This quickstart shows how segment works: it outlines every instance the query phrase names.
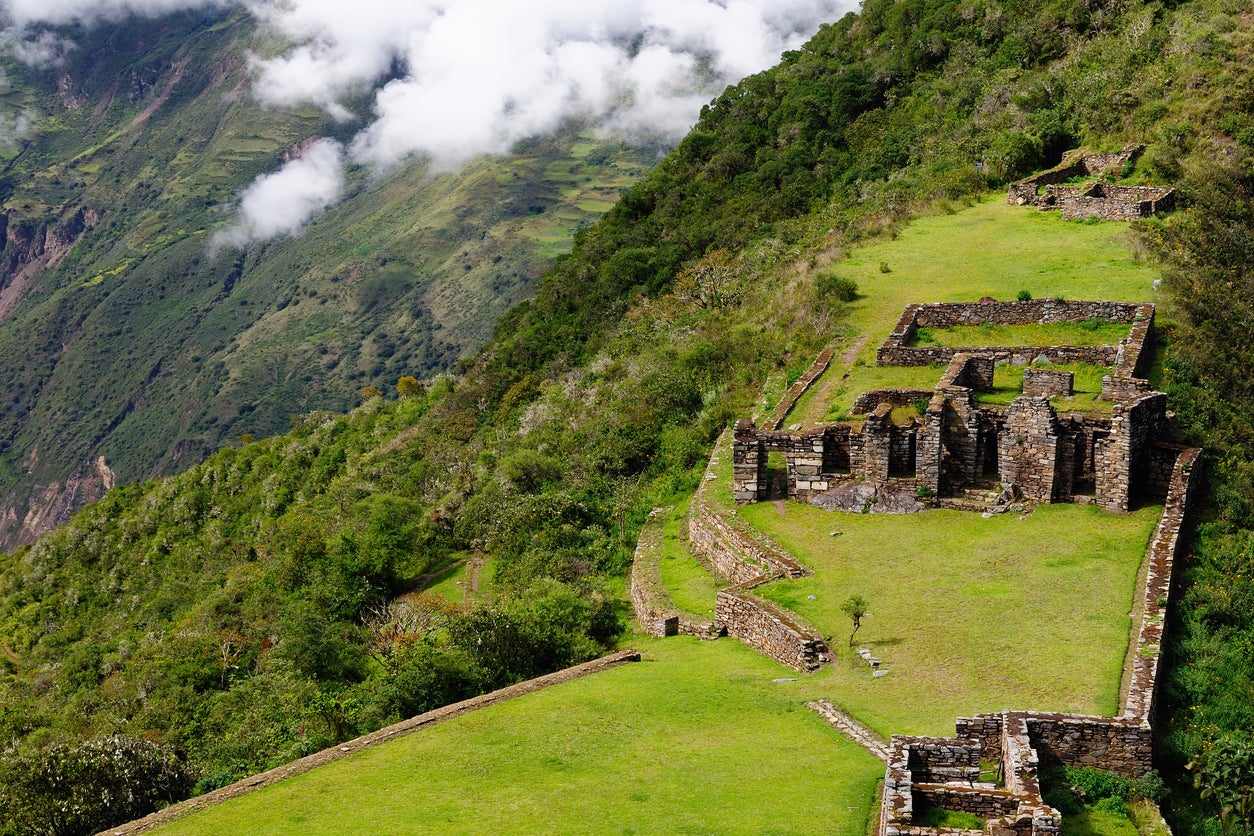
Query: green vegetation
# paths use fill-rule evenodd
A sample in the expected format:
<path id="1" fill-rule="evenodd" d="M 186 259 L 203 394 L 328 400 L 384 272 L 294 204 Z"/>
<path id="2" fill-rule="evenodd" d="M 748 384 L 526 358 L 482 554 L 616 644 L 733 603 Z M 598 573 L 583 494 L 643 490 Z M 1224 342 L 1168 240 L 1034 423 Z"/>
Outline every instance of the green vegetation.
<path id="1" fill-rule="evenodd" d="M 97 100 L 113 79 L 189 57 L 187 84 L 160 130 L 128 131 L 139 103 L 121 96 L 98 125 L 92 108 L 53 109 L 0 181 L 12 235 L 29 239 L 82 204 L 108 211 L 0 329 L 8 404 L 0 422 L 0 484 L 44 483 L 100 453 L 127 479 L 181 468 L 230 437 L 271 432 L 304 414 L 288 435 L 223 451 L 177 478 L 120 489 L 33 548 L 0 558 L 0 730 L 7 770 L 51 748 L 125 733 L 185 752 L 202 789 L 462 694 L 597 652 L 616 635 L 613 613 L 636 531 L 650 509 L 693 491 L 712 442 L 731 420 L 778 395 L 832 339 L 845 341 L 810 414 L 825 415 L 843 373 L 868 361 L 906 302 L 1016 295 L 1145 300 L 1155 271 L 1129 257 L 1126 224 L 1080 223 L 975 199 L 1081 145 L 1104 149 L 1147 141 L 1133 178 L 1183 185 L 1191 207 L 1175 219 L 1138 227 L 1175 266 L 1164 282 L 1182 323 L 1163 373 L 1184 427 L 1214 451 L 1213 510 L 1187 574 L 1178 641 L 1165 650 L 1172 724 L 1163 749 L 1175 780 L 1208 742 L 1252 724 L 1248 533 L 1254 528 L 1253 410 L 1247 351 L 1250 296 L 1254 51 L 1243 5 L 1222 0 L 1100 4 L 1069 0 L 1017 5 L 947 0 L 867 0 L 861 12 L 826 27 L 778 67 L 727 89 L 678 148 L 621 199 L 498 324 L 491 344 L 422 396 L 390 401 L 398 377 L 426 375 L 465 350 L 472 311 L 486 299 L 518 300 L 544 268 L 483 235 L 499 228 L 553 249 L 576 223 L 530 211 L 535 191 L 571 198 L 571 166 L 589 140 L 560 138 L 524 161 L 528 178 L 483 160 L 458 179 L 426 181 L 414 166 L 370 182 L 354 171 L 348 200 L 294 241 L 274 242 L 238 258 L 206 259 L 203 243 L 233 191 L 309 134 L 352 131 L 308 113 L 266 114 L 223 98 L 212 76 L 228 39 L 249 35 L 243 16 L 108 30 L 83 42 L 65 72 Z M 804 682 L 769 684 L 770 662 L 744 675 L 724 643 L 677 642 L 718 668 L 694 698 L 763 704 L 838 740 L 797 705 L 802 697 L 834 694 L 881 731 L 950 731 L 954 715 L 1018 705 L 1113 709 L 1118 672 L 1101 666 L 1126 639 L 1131 581 L 1153 510 L 1094 524 L 1084 508 L 1028 517 L 964 521 L 1006 536 L 987 553 L 1005 562 L 1075 528 L 1107 543 L 1122 524 L 1135 549 L 1039 556 L 1026 580 L 1071 579 L 1078 595 L 1101 595 L 1092 623 L 1059 626 L 1079 648 L 1026 679 L 993 617 L 974 616 L 973 634 L 1007 655 L 976 682 L 948 679 L 911 657 L 902 597 L 872 561 L 855 568 L 873 610 L 860 636 L 879 643 L 893 673 L 876 681 L 846 659 Z M 716 725 L 682 723 L 708 704 L 690 699 L 658 721 L 657 737 L 689 747 L 690 782 L 667 781 L 669 811 L 734 810 L 759 830 L 831 800 L 836 783 L 813 772 L 813 746 L 766 747 L 771 728 L 719 710 Z M 398 633 L 372 617 L 459 553 L 491 556 L 497 599 L 447 613 L 416 642 L 377 643 Z M 424 775 L 398 785 L 434 791 L 402 812 L 427 830 L 444 803 L 526 819 L 533 791 L 521 784 L 484 781 L 461 739 L 440 762 L 456 785 Z M 910 606 L 977 600 L 986 609 L 1016 594 L 1019 575 L 990 577 L 986 567 L 938 595 L 922 587 Z M 809 771 L 768 771 L 786 787 L 813 781 L 803 803 L 764 805 L 756 789 L 765 755 L 792 756 Z M 945 554 L 944 515 L 929 515 L 942 534 L 922 544 L 902 532 L 895 563 L 916 584 Z M 815 583 L 792 604 L 822 626 L 849 591 L 824 592 L 817 577 L 775 592 L 783 600 Z M 1181 833 L 1205 833 L 1219 806 L 1176 786 L 1172 813 Z M 609 759 L 624 770 L 573 773 L 585 786 L 646 781 L 660 761 Z M 345 406 L 366 385 L 385 393 L 344 418 L 308 414 L 315 406 Z M 309 809 L 310 793 L 287 812 L 307 832 L 340 820 Z M 23 70 L 10 76 L 22 90 L 52 95 L 56 77 Z M 138 64 L 105 47 L 147 35 L 151 49 Z M 824 811 L 823 824 L 865 819 L 869 801 Z M 1038 618 L 1028 639 L 1058 653 L 1052 620 Z M 596 797 L 553 779 L 545 804 Z M 327 789 L 385 816 L 397 807 L 368 805 L 350 780 Z M 784 530 L 819 567 L 827 545 Z M 734 758 L 710 760 L 724 733 L 741 748 Z M 406 223 L 417 203 L 434 209 L 438 222 Z M 663 667 L 646 703 L 675 690 Z M 831 272 L 856 286 L 856 296 L 816 280 Z M 475 796 L 487 784 L 503 798 L 495 808 Z M 532 754 L 519 737 L 505 763 Z M 540 724 L 577 713 L 555 704 Z M 599 706 L 584 716 L 634 718 Z M 760 691 L 734 687 L 765 672 Z M 468 289 L 452 277 L 484 270 Z"/>
<path id="2" fill-rule="evenodd" d="M 839 660 L 833 666 L 831 697 L 880 733 L 950 734 L 955 716 L 1019 707 L 1113 716 L 1116 712 L 1136 576 L 1160 509 L 1152 506 L 1126 516 L 1114 516 L 1089 506 L 1041 506 L 1025 517 L 1007 513 L 988 519 L 966 512 L 935 510 L 912 515 L 843 514 L 791 503 L 781 509 L 766 503 L 739 508 L 739 516 L 775 539 L 815 572 L 810 577 L 763 586 L 759 593 L 796 611 L 832 639 Z M 850 621 L 842 602 L 858 593 L 871 603 L 856 641 L 882 659 L 889 676 L 872 681 L 865 663 L 845 648 Z M 1058 619 L 1059 612 L 1077 613 L 1076 618 Z"/>
<path id="3" fill-rule="evenodd" d="M 684 502 L 675 508 L 663 528 L 663 550 L 660 565 L 660 572 L 663 583 L 670 595 L 672 603 L 679 609 L 704 619 L 713 618 L 717 592 L 726 586 L 692 555 L 686 547 L 686 532 L 688 503 Z"/>
<path id="4" fill-rule="evenodd" d="M 772 682 L 790 672 L 737 642 L 675 638 L 655 642 L 637 636 L 647 644 L 646 660 L 570 682 L 446 722 L 183 820 L 158 831 L 163 834 L 214 834 L 226 832 L 305 833 L 417 832 L 435 829 L 448 833 L 712 832 L 734 834 L 860 833 L 871 812 L 882 764 L 800 705 L 791 683 Z"/>
<path id="5" fill-rule="evenodd" d="M 1063 835 L 1070 836 L 1154 836 L 1163 832 L 1152 815 L 1153 803 L 1163 799 L 1165 786 L 1158 773 L 1152 771 L 1143 778 L 1134 780 L 1095 770 L 1058 765 L 1041 774 L 1042 793 L 1048 803 L 1063 814 Z"/>
<path id="6" fill-rule="evenodd" d="M 1088 364 L 1034 364 L 1034 367 L 1073 373 L 1073 397 L 1051 397 L 1050 402 L 1059 413 L 1075 412 L 1110 415 L 1112 403 L 1101 399 L 1102 377 L 1112 373 L 1112 369 Z M 977 393 L 976 398 L 978 402 L 1007 405 L 1022 394 L 1023 380 L 1025 367 L 1003 364 L 995 367 L 993 391 Z"/>
<path id="7" fill-rule="evenodd" d="M 255 176 L 273 170 L 294 145 L 316 134 L 345 140 L 356 129 L 308 109 L 280 113 L 230 91 L 245 87 L 256 23 L 241 10 L 94 26 L 72 33 L 78 47 L 54 73 L 7 61 L 5 79 L 41 117 L 0 178 L 0 203 L 6 213 L 11 270 L 40 253 L 45 230 L 78 243 L 56 266 L 35 276 L 15 310 L 0 317 L 0 388 L 11 395 L 0 415 L 0 500 L 19 511 L 0 523 L 0 547 L 14 546 L 32 487 L 59 482 L 102 455 L 123 484 L 180 471 L 240 435 L 266 436 L 288 429 L 291 416 L 319 409 L 347 410 L 365 385 L 389 392 L 399 377 L 445 372 L 485 343 L 499 317 L 530 290 L 559 253 L 652 163 L 656 152 L 596 138 L 575 126 L 555 137 L 528 143 L 506 158 L 473 160 L 458 172 L 436 176 L 418 159 L 381 173 L 352 168 L 345 200 L 294 237 L 265 242 L 241 252 L 210 250 L 212 234 L 233 219 L 232 203 Z M 148 117 L 140 119 L 177 65 L 186 65 L 173 96 Z M 94 105 L 68 110 L 56 95 L 62 78 Z"/>
<path id="8" fill-rule="evenodd" d="M 1088 346 L 1114 345 L 1129 334 L 1128 324 L 1095 319 L 1073 323 L 1056 323 L 1044 325 L 1005 325 L 985 323 L 980 325 L 939 328 L 918 328 L 910 344 L 956 347 L 1011 346 L 1048 346 L 1065 345 Z"/>
<path id="9" fill-rule="evenodd" d="M 967 830 L 983 831 L 986 824 L 984 820 L 974 814 L 947 810 L 936 807 L 928 806 L 916 811 L 912 822 L 915 826 L 931 828 L 949 828 Z"/>

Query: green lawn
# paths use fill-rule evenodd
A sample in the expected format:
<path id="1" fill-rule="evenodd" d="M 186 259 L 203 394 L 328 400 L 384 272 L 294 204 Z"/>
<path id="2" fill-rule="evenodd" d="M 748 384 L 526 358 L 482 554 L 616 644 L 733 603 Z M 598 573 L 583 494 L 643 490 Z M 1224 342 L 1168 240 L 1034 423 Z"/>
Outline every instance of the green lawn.
<path id="1" fill-rule="evenodd" d="M 728 585 L 714 577 L 688 550 L 680 533 L 686 534 L 688 501 L 678 505 L 667 519 L 663 527 L 663 548 L 660 564 L 660 575 L 674 605 L 679 609 L 708 620 L 713 618 L 717 592 Z"/>
<path id="2" fill-rule="evenodd" d="M 1115 345 L 1129 333 L 1131 325 L 1101 320 L 1044 324 L 1010 325 L 987 323 L 978 325 L 937 328 L 918 328 L 909 345 L 928 345 L 952 347 L 1015 346 L 1051 346 L 1064 345 L 1087 346 Z"/>
<path id="3" fill-rule="evenodd" d="M 683 637 L 660 640 L 634 638 L 647 660 L 573 681 L 452 720 L 184 819 L 158 831 L 164 834 L 264 833 L 269 834 L 461 833 L 788 834 L 828 833 L 861 836 L 873 808 L 875 784 L 884 766 L 803 707 L 799 682 L 773 682 L 797 676 L 735 641 L 709 643 Z"/>
<path id="4" fill-rule="evenodd" d="M 1009 513 L 988 519 L 974 513 L 939 510 L 900 516 L 833 513 L 798 503 L 763 503 L 739 508 L 741 518 L 770 535 L 815 571 L 813 576 L 762 587 L 758 592 L 795 610 L 827 635 L 839 657 L 831 667 L 829 696 L 881 733 L 952 734 L 954 717 L 1004 709 L 1055 710 L 1107 715 L 1116 713 L 1137 573 L 1160 510 L 1151 506 L 1128 515 L 1113 515 L 1088 506 L 1040 506 L 1024 518 Z M 851 624 L 839 606 L 855 592 L 870 601 L 870 613 L 857 637 L 857 645 L 871 648 L 891 673 L 873 680 L 867 666 L 846 646 Z"/>
<path id="5" fill-rule="evenodd" d="M 894 238 L 855 249 L 848 258 L 822 269 L 856 281 L 860 297 L 850 305 L 850 318 L 845 333 L 867 337 L 855 351 L 854 336 L 842 341 L 830 369 L 798 403 L 786 423 L 811 423 L 824 420 L 839 398 L 850 401 L 862 391 L 882 385 L 910 385 L 867 380 L 865 385 L 854 377 L 866 374 L 857 368 L 874 366 L 876 349 L 885 340 L 908 303 L 974 301 L 986 296 L 1012 301 L 1022 289 L 1039 298 L 1057 296 L 1072 300 L 1101 299 L 1140 302 L 1156 300 L 1152 282 L 1158 277 L 1156 269 L 1136 261 L 1128 244 L 1128 224 L 1113 222 L 1089 224 L 1063 220 L 1059 213 L 1047 213 L 1006 205 L 1003 194 L 996 194 L 963 211 L 914 220 Z M 847 394 L 835 395 L 843 387 Z"/>

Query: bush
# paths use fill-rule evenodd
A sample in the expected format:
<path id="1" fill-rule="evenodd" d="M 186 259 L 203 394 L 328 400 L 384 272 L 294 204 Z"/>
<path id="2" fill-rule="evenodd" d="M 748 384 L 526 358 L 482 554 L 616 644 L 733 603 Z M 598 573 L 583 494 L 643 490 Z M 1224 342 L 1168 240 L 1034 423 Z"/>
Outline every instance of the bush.
<path id="1" fill-rule="evenodd" d="M 1016 299 L 1021 302 L 1025 302 L 1032 301 L 1033 297 L 1031 293 L 1027 289 L 1023 289 L 1018 292 Z"/>
<path id="2" fill-rule="evenodd" d="M 819 274 L 815 281 L 815 292 L 819 299 L 826 301 L 853 302 L 858 298 L 858 287 L 855 280 L 831 273 Z"/>
<path id="3" fill-rule="evenodd" d="M 56 744 L 43 751 L 20 756 L 0 764 L 0 809 L 4 809 L 10 833 L 53 833 L 63 836 L 94 833 L 145 815 L 185 797 L 192 786 L 192 773 L 182 758 L 166 747 L 138 738 L 111 736 L 72 745 Z"/>

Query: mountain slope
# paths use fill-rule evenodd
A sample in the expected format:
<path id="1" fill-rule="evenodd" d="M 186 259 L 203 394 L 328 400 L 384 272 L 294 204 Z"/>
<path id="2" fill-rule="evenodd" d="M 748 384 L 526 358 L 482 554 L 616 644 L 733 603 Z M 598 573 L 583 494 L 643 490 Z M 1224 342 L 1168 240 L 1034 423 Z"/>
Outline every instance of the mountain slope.
<path id="1" fill-rule="evenodd" d="M 11 120 L 35 111 L 33 134 L 11 149 L 0 185 L 5 236 L 0 269 L 0 355 L 0 387 L 12 395 L 0 416 L 0 547 L 25 542 L 117 480 L 128 482 L 186 467 L 236 435 L 268 435 L 287 427 L 291 415 L 319 408 L 347 409 L 363 386 L 391 387 L 402 374 L 425 376 L 447 368 L 486 340 L 498 315 L 526 294 L 576 228 L 591 221 L 646 169 L 654 154 L 581 134 L 576 124 L 555 138 L 531 143 L 506 159 L 474 161 L 458 174 L 432 175 L 417 161 L 378 176 L 354 170 L 345 201 L 296 238 L 279 238 L 241 252 L 209 246 L 214 230 L 227 226 L 238 190 L 323 135 L 350 136 L 354 123 L 336 124 L 314 109 L 292 112 L 264 111 L 249 98 L 246 51 L 255 45 L 255 24 L 241 11 L 226 17 L 185 14 L 70 32 L 80 45 L 61 67 L 44 71 L 10 63 L 5 101 Z"/>

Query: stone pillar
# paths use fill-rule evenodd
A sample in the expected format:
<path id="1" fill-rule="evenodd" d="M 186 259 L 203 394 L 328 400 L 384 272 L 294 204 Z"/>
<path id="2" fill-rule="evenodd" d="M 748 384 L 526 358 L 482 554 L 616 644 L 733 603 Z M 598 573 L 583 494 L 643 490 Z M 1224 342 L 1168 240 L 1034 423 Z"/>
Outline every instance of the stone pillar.
<path id="1" fill-rule="evenodd" d="M 757 433 L 757 429 L 751 420 L 742 419 L 737 421 L 734 429 L 733 452 L 733 493 L 736 504 L 745 504 L 757 501 L 766 494 L 766 474 L 767 457 Z"/>

